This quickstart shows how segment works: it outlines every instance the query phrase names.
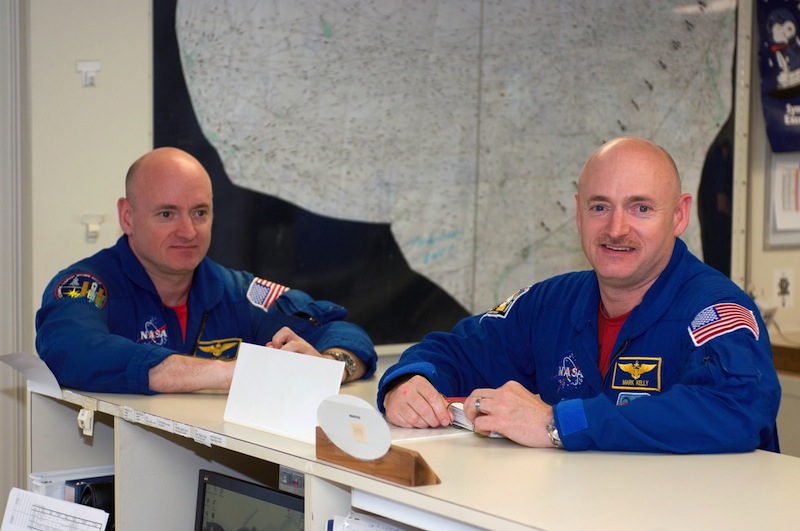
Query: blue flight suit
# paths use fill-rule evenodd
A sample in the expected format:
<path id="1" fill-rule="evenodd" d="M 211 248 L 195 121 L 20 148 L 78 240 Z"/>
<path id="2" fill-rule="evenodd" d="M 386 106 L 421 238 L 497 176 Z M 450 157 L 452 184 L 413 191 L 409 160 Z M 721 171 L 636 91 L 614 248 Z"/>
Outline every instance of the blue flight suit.
<path id="1" fill-rule="evenodd" d="M 513 379 L 554 407 L 555 424 L 565 448 L 654 452 L 705 453 L 749 451 L 758 448 L 779 451 L 775 425 L 781 392 L 772 360 L 768 333 L 754 302 L 728 278 L 699 261 L 678 238 L 669 264 L 623 324 L 614 346 L 609 369 L 604 379 L 599 369 L 598 316 L 600 297 L 597 278 L 593 270 L 564 274 L 523 289 L 490 312 L 461 320 L 450 333 L 434 332 L 404 352 L 397 364 L 386 371 L 379 384 L 378 405 L 382 411 L 384 396 L 392 381 L 405 375 L 422 374 L 442 393 L 449 396 L 466 396 L 477 388 L 496 388 Z"/>
<path id="2" fill-rule="evenodd" d="M 377 358 L 373 344 L 365 331 L 353 323 L 345 322 L 346 308 L 327 301 L 316 301 L 305 293 L 259 279 L 250 273 L 226 268 L 205 257 L 196 269 L 187 301 L 188 313 L 184 339 L 176 311 L 163 304 L 147 273 L 130 248 L 126 236 L 122 236 L 115 245 L 77 263 L 58 273 L 46 288 L 36 319 L 36 349 L 62 385 L 87 391 L 152 394 L 149 385 L 149 370 L 170 355 L 176 353 L 222 359 L 235 359 L 241 342 L 265 345 L 282 326 L 289 327 L 320 351 L 334 347 L 348 349 L 367 365 L 366 378 L 375 372 Z"/>

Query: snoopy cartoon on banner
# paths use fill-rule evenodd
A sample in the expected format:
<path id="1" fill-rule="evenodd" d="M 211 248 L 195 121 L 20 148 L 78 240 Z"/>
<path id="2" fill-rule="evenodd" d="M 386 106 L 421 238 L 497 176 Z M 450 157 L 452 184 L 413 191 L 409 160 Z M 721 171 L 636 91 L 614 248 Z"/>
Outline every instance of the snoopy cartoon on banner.
<path id="1" fill-rule="evenodd" d="M 776 80 L 779 89 L 786 89 L 800 85 L 800 39 L 797 34 L 797 22 L 794 15 L 787 8 L 779 8 L 770 12 L 767 21 L 767 34 L 771 44 L 770 49 L 774 54 L 779 70 Z"/>
<path id="2" fill-rule="evenodd" d="M 759 66 L 762 103 L 767 133 L 773 152 L 797 152 L 800 145 L 800 36 L 798 36 L 798 22 L 800 18 L 800 0 L 762 0 L 757 3 L 760 39 L 759 44 Z"/>

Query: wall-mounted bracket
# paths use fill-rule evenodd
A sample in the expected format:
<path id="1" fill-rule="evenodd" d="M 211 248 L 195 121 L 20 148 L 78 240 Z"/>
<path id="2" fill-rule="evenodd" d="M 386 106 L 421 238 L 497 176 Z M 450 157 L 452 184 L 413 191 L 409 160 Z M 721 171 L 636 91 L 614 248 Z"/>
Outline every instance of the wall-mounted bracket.
<path id="1" fill-rule="evenodd" d="M 76 70 L 81 73 L 82 87 L 95 87 L 95 79 L 97 74 L 101 68 L 101 62 L 96 60 L 88 61 L 86 60 L 76 61 Z"/>
<path id="2" fill-rule="evenodd" d="M 85 227 L 85 238 L 87 243 L 95 243 L 99 236 L 100 230 L 100 226 L 104 221 L 104 215 L 99 215 L 88 214 L 81 216 L 81 222 Z"/>
<path id="3" fill-rule="evenodd" d="M 89 409 L 84 408 L 80 410 L 77 419 L 78 425 L 82 430 L 84 435 L 92 437 L 93 435 L 94 411 Z"/>

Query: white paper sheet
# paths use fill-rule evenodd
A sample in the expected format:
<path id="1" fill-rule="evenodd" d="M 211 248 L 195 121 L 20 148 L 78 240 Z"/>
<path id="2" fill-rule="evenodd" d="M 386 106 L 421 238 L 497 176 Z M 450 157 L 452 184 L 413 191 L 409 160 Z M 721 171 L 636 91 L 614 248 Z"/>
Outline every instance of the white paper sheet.
<path id="1" fill-rule="evenodd" d="M 109 514 L 99 509 L 42 495 L 13 487 L 9 495 L 0 531 L 31 531 L 45 529 L 55 531 L 71 531 L 79 529 L 83 531 L 102 531 L 106 529 Z"/>
<path id="2" fill-rule="evenodd" d="M 795 230 L 800 230 L 800 207 L 797 202 L 800 195 L 800 162 L 796 159 L 793 160 L 778 160 L 773 164 L 772 187 L 772 193 L 774 204 L 775 227 L 778 231 Z"/>
<path id="3" fill-rule="evenodd" d="M 35 354 L 18 352 L 1 355 L 0 360 L 15 369 L 26 377 L 29 390 L 40 394 L 57 398 L 62 398 L 62 393 L 61 388 L 52 372 L 40 357 Z"/>
<path id="4" fill-rule="evenodd" d="M 316 438 L 317 410 L 321 402 L 327 397 L 338 394 L 345 363 L 330 359 L 310 356 L 244 343 L 240 346 L 224 416 L 225 421 L 234 423 L 296 439 L 313 444 Z"/>

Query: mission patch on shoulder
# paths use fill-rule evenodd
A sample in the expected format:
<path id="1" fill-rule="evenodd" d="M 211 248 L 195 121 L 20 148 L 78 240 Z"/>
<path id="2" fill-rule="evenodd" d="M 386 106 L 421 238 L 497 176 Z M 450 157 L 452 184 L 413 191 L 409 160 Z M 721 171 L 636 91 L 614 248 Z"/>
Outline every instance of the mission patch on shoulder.
<path id="1" fill-rule="evenodd" d="M 98 308 L 102 309 L 105 305 L 107 301 L 108 295 L 106 288 L 99 278 L 89 273 L 76 273 L 68 276 L 61 281 L 55 288 L 55 295 L 56 299 L 69 298 L 84 298 L 91 302 Z"/>
<path id="2" fill-rule="evenodd" d="M 481 318 L 481 320 L 485 317 L 505 318 L 513 306 L 520 297 L 530 289 L 528 286 L 519 290 L 495 307 L 484 314 Z"/>

